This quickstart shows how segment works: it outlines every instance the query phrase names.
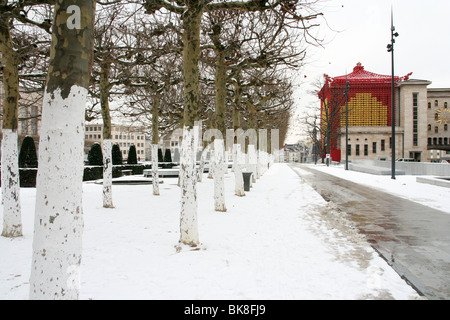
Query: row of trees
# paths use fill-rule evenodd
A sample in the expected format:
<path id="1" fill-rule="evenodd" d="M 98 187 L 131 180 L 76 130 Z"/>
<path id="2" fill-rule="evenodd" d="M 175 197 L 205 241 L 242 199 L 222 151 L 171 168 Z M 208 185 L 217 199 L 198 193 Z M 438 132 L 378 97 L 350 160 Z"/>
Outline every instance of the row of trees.
<path id="1" fill-rule="evenodd" d="M 84 123 L 100 114 L 103 120 L 104 207 L 112 207 L 111 186 L 112 169 L 111 118 L 110 102 L 116 97 L 121 98 L 120 108 L 115 109 L 130 120 L 151 123 L 152 143 L 156 146 L 163 131 L 181 127 L 183 131 L 180 178 L 181 194 L 180 243 L 198 246 L 195 157 L 199 122 L 205 128 L 216 128 L 220 134 L 215 135 L 215 157 L 222 158 L 224 128 L 280 129 L 280 140 L 284 140 L 292 106 L 292 86 L 287 69 L 294 70 L 302 65 L 306 44 L 315 40 L 311 33 L 319 14 L 315 10 L 316 1 L 290 0 L 247 0 L 241 1 L 177 0 L 114 1 L 97 5 L 91 0 L 38 0 L 14 1 L 0 0 L 0 33 L 4 90 L 2 164 L 2 182 L 4 206 L 4 226 L 14 230 L 3 235 L 16 236 L 21 234 L 19 187 L 13 180 L 17 176 L 17 138 L 19 79 L 28 87 L 39 89 L 45 79 L 41 123 L 33 247 L 33 262 L 30 283 L 30 298 L 77 298 L 79 290 L 79 272 L 83 223 L 82 206 L 82 190 Z M 84 107 L 89 99 L 89 108 Z"/>

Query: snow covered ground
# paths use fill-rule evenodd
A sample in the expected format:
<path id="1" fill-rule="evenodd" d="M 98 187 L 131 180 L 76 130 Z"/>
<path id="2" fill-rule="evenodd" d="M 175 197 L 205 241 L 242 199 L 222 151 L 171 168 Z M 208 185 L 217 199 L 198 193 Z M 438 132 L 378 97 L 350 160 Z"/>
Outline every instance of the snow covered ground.
<path id="1" fill-rule="evenodd" d="M 198 184 L 200 247 L 194 248 L 179 245 L 179 207 L 180 191 L 175 178 L 165 178 L 160 186 L 160 196 L 152 196 L 152 185 L 113 185 L 114 210 L 102 208 L 102 185 L 84 182 L 84 217 L 83 256 L 81 270 L 81 299 L 265 299 L 269 300 L 312 299 L 416 299 L 420 298 L 367 243 L 346 218 L 325 201 L 286 164 L 274 164 L 243 198 L 234 195 L 234 176 L 230 171 L 225 175 L 227 212 L 214 212 L 213 181 L 205 175 L 202 183 Z M 0 299 L 28 299 L 35 190 L 21 188 L 24 237 L 13 239 L 0 238 Z M 296 170 L 301 174 L 309 174 L 301 169 Z"/>
<path id="2" fill-rule="evenodd" d="M 346 171 L 344 165 L 332 165 L 328 167 L 323 164 L 314 165 L 309 163 L 307 166 L 344 179 L 357 183 L 372 187 L 379 190 L 385 191 L 389 193 L 442 211 L 446 213 L 450 214 L 450 188 L 443 187 L 422 183 L 416 181 L 416 177 L 425 177 L 432 178 L 433 176 L 396 175 L 395 179 L 391 179 L 391 175 L 375 175 L 348 170 Z"/>

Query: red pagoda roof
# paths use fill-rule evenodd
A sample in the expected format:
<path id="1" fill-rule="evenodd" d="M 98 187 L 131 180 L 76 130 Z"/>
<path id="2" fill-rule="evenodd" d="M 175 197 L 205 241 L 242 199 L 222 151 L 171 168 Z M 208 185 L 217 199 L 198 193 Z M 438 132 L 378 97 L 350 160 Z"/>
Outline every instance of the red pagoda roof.
<path id="1" fill-rule="evenodd" d="M 372 82 L 383 83 L 392 81 L 392 75 L 382 75 L 371 72 L 364 70 L 364 66 L 359 62 L 354 68 L 352 73 L 347 75 L 339 76 L 331 78 L 326 75 L 324 76 L 333 82 L 339 83 L 344 82 L 344 84 L 347 79 L 350 82 Z M 411 73 L 403 77 L 395 76 L 395 81 L 401 81 L 408 80 Z"/>

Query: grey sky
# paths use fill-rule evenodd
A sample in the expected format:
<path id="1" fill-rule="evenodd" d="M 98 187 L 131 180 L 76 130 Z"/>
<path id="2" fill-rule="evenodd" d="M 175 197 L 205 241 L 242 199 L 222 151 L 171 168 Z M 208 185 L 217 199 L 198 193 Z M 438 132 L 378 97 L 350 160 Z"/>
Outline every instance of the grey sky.
<path id="1" fill-rule="evenodd" d="M 359 62 L 369 71 L 381 74 L 391 74 L 391 57 L 386 48 L 390 42 L 391 4 L 394 12 L 394 25 L 399 35 L 395 44 L 395 74 L 400 77 L 412 72 L 411 79 L 425 79 L 433 82 L 429 87 L 433 88 L 442 87 L 450 88 L 450 0 L 379 0 L 375 1 L 361 0 L 328 0 L 323 3 L 322 11 L 326 20 L 321 20 L 321 25 L 318 30 L 319 36 L 325 39 L 323 48 L 308 48 L 307 64 L 299 74 L 300 86 L 297 90 L 295 101 L 298 115 L 307 107 L 312 104 L 318 105 L 317 99 L 307 93 L 313 89 L 312 84 L 325 73 L 333 77 L 352 72 L 355 65 Z M 287 142 L 292 143 L 298 140 L 301 124 L 294 121 L 291 126 L 292 130 Z"/>

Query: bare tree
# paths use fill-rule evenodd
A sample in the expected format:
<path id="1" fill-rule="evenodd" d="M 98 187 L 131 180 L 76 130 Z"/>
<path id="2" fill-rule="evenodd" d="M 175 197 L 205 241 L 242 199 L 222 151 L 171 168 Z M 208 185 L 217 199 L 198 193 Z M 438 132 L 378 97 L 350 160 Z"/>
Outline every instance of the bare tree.
<path id="1" fill-rule="evenodd" d="M 278 12 L 288 12 L 292 20 L 302 24 L 312 19 L 312 16 L 301 15 L 297 10 L 306 4 L 295 1 L 258 1 L 254 0 L 244 1 L 227 1 L 219 2 L 199 0 L 173 1 L 166 1 L 160 0 L 154 1 L 148 0 L 145 4 L 148 13 L 153 13 L 159 10 L 166 10 L 180 15 L 182 20 L 183 34 L 183 67 L 184 89 L 184 120 L 183 147 L 181 167 L 182 177 L 182 191 L 180 225 L 180 243 L 195 246 L 199 244 L 197 220 L 197 211 L 195 165 L 195 151 L 194 124 L 198 120 L 200 99 L 199 92 L 199 68 L 201 19 L 204 12 L 226 9 L 233 9 L 245 11 L 257 11 L 272 10 Z M 317 18 L 317 14 L 312 15 Z"/>
<path id="2" fill-rule="evenodd" d="M 10 31 L 11 17 L 3 15 L 0 24 L 0 36 L 2 56 L 3 85 L 5 94 L 3 104 L 2 144 L 1 153 L 2 158 L 1 160 L 2 192 L 3 214 L 4 215 L 2 236 L 9 237 L 13 237 L 22 236 L 22 225 L 20 201 L 19 169 L 18 166 L 18 103 L 19 97 L 18 58 L 14 48 Z M 1 5 L 5 6 L 7 1 L 2 1 Z"/>
<path id="3" fill-rule="evenodd" d="M 83 223 L 82 190 L 85 107 L 92 61 L 93 31 L 95 11 L 95 2 L 91 0 L 80 0 L 75 3 L 71 0 L 58 0 L 55 4 L 53 23 L 51 57 L 44 99 L 40 140 L 39 164 L 36 191 L 35 223 L 34 230 L 32 264 L 30 280 L 30 299 L 77 299 L 79 295 L 80 271 Z"/>
<path id="4" fill-rule="evenodd" d="M 18 159 L 18 130 L 20 93 L 19 92 L 19 73 L 28 71 L 36 67 L 35 63 L 39 60 L 33 54 L 39 42 L 35 43 L 27 36 L 14 29 L 14 22 L 21 21 L 25 23 L 45 28 L 49 25 L 46 21 L 39 23 L 28 17 L 29 12 L 34 12 L 34 6 L 38 6 L 46 3 L 46 1 L 12 2 L 3 0 L 0 3 L 0 42 L 2 62 L 2 77 L 4 90 L 2 124 L 2 150 L 1 154 L 2 172 L 2 184 L 3 226 L 2 235 L 6 237 L 16 237 L 22 235 L 22 228 L 20 200 L 20 193 Z"/>

